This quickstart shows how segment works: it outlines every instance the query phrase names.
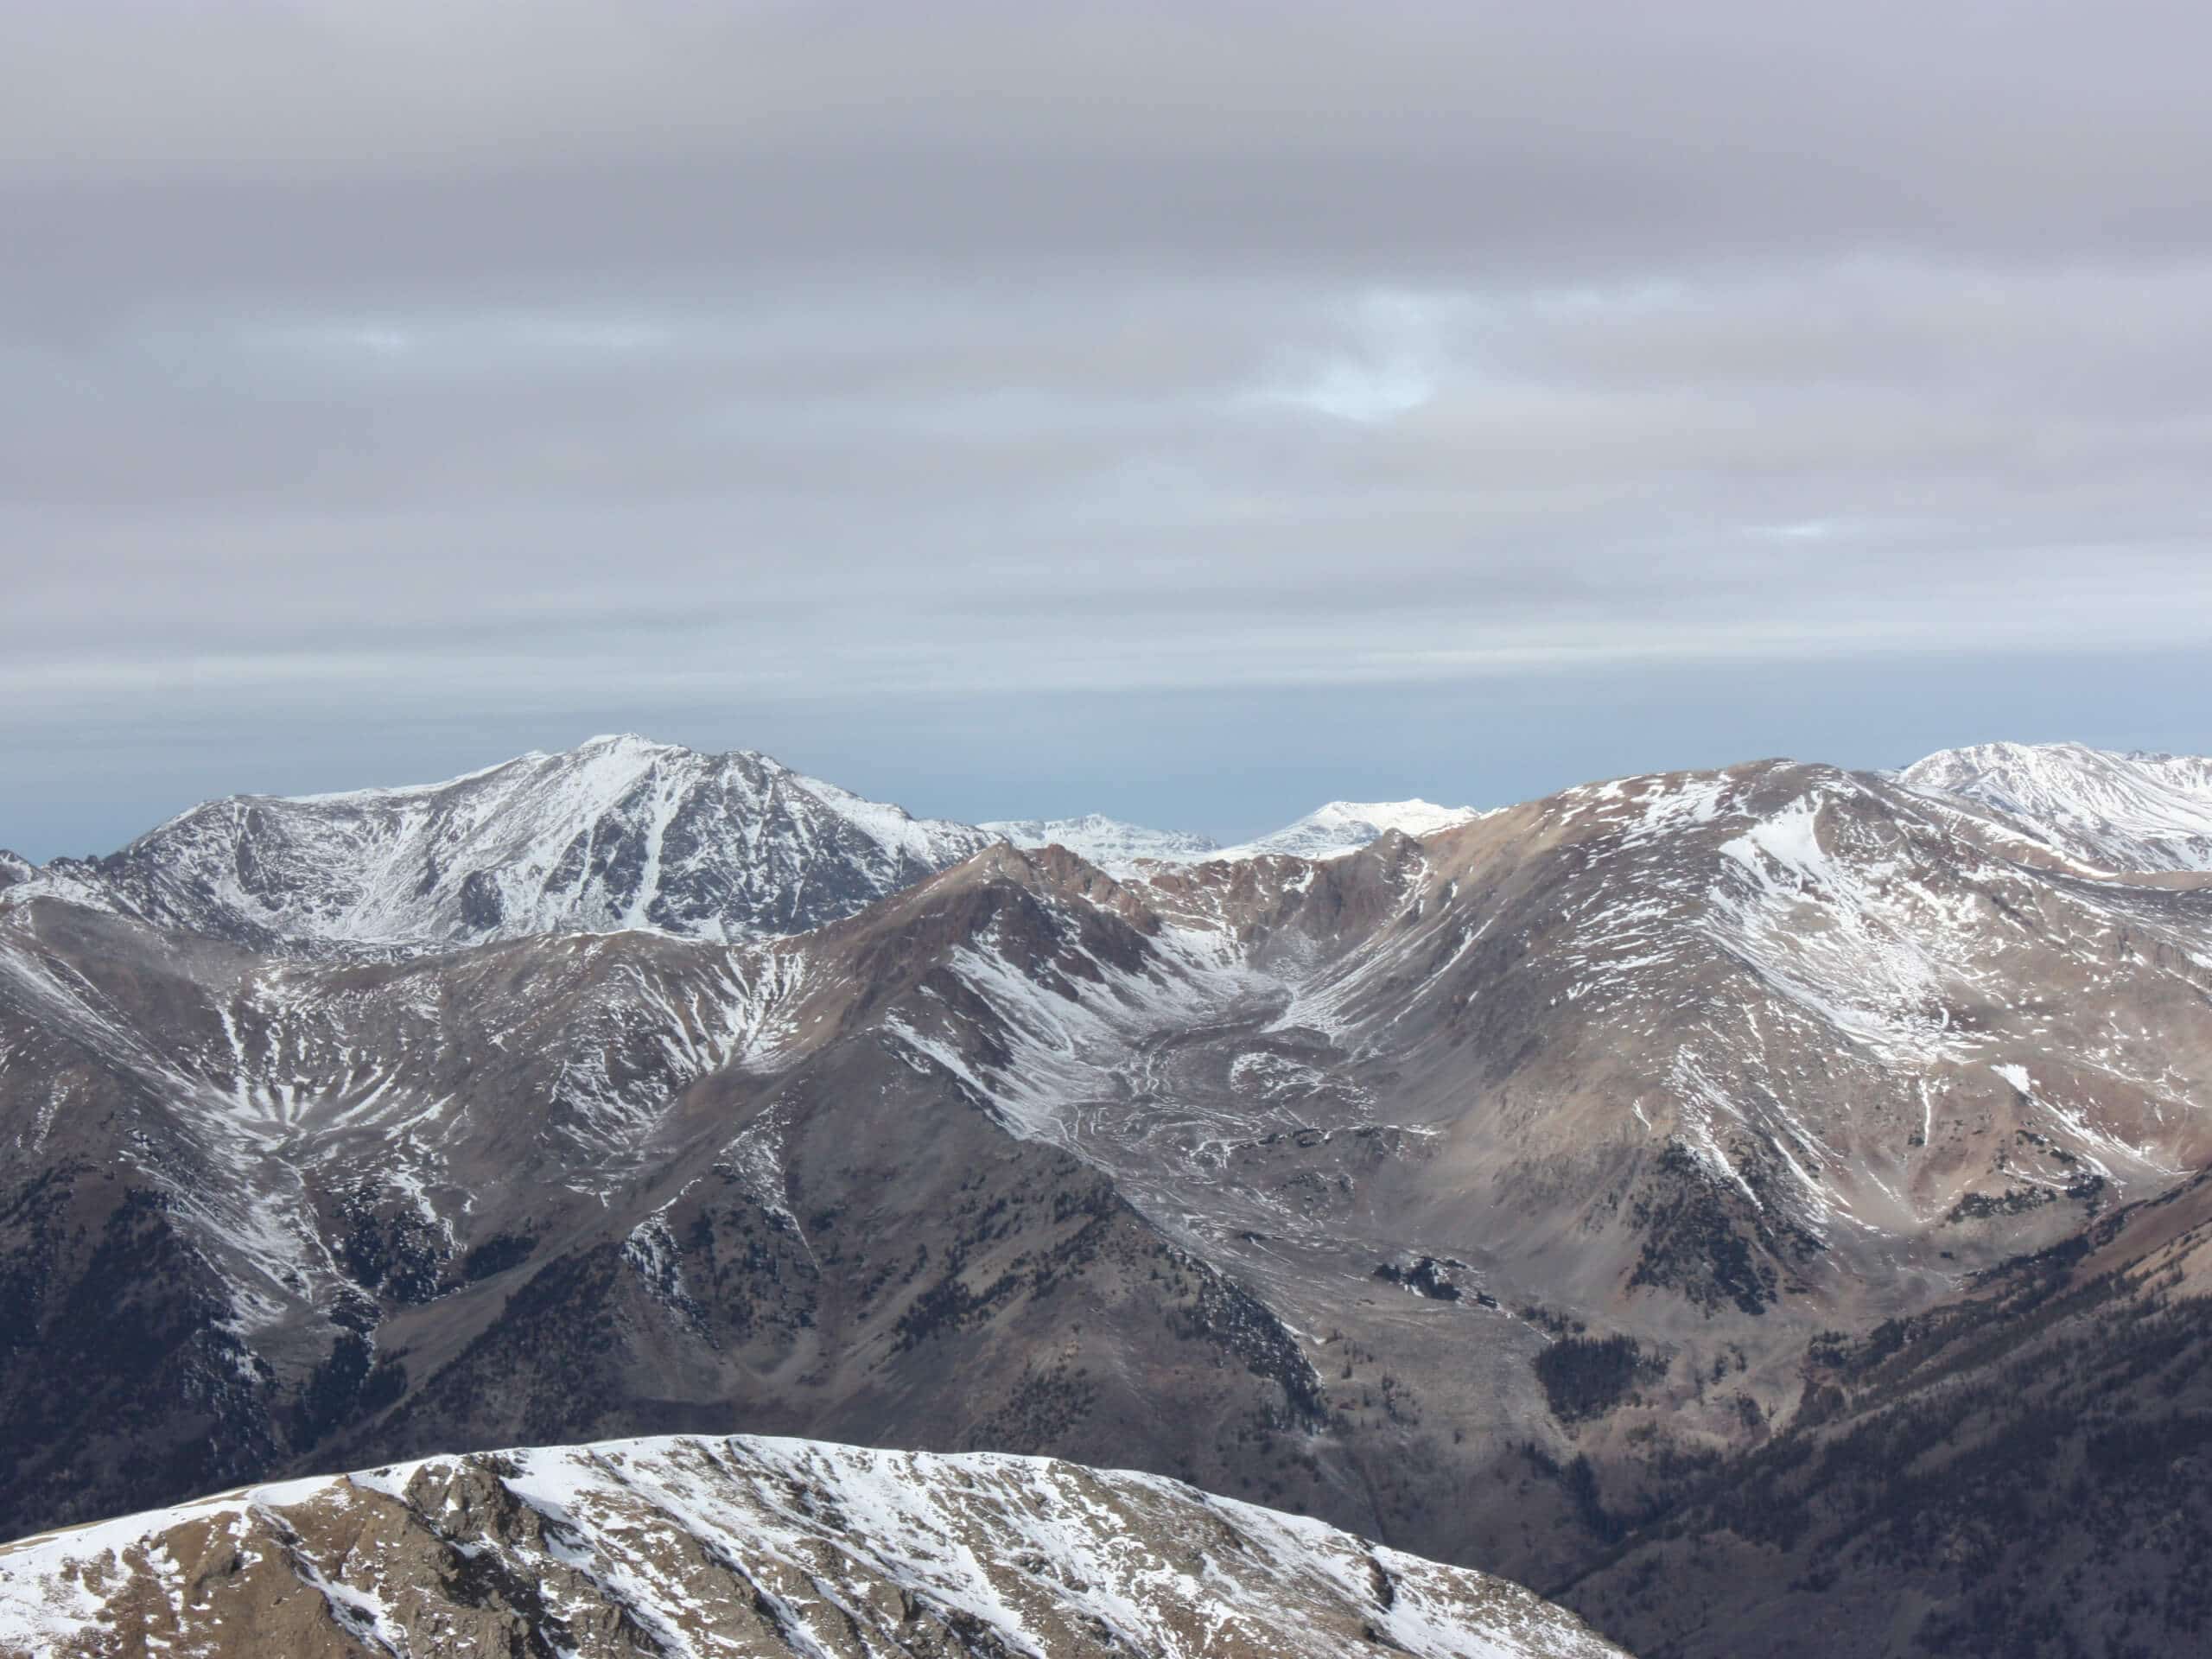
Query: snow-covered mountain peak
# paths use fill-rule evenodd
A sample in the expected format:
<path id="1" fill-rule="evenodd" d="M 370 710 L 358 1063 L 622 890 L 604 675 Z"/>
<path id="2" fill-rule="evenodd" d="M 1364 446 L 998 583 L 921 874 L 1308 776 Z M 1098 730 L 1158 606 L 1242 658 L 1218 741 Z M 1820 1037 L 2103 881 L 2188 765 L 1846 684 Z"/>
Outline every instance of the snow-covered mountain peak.
<path id="1" fill-rule="evenodd" d="M 1221 858 L 1248 858 L 1272 853 L 1319 860 L 1360 849 L 1393 830 L 1415 839 L 1470 822 L 1484 815 L 1474 808 L 1443 806 L 1419 798 L 1393 802 L 1331 801 L 1285 828 L 1212 855 Z"/>
<path id="2" fill-rule="evenodd" d="M 579 751 L 620 747 L 639 748 L 667 753 L 690 753 L 679 746 L 665 744 L 633 731 L 594 734 L 575 746 Z"/>
<path id="3" fill-rule="evenodd" d="M 711 758 L 678 746 L 661 744 L 631 733 L 592 737 L 567 751 L 531 750 L 512 759 L 441 780 L 421 784 L 374 786 L 297 796 L 233 796 L 226 801 L 325 804 L 391 801 L 436 796 L 501 773 L 562 778 L 578 791 L 605 793 L 611 789 L 616 792 L 657 764 L 683 764 Z M 790 770 L 759 751 L 738 750 L 714 758 L 747 760 L 774 772 L 786 772 Z M 207 803 L 179 816 L 183 818 L 217 803 Z"/>
<path id="4" fill-rule="evenodd" d="M 233 797 L 194 808 L 137 840 L 112 859 L 59 864 L 47 878 L 149 920 L 264 945 L 418 950 L 550 932 L 642 929 L 728 941 L 797 932 L 837 918 L 989 844 L 995 837 L 969 826 L 923 818 L 802 774 L 755 751 L 709 754 L 624 733 L 594 738 L 567 752 L 531 753 L 442 782 L 305 797 Z"/>
<path id="5" fill-rule="evenodd" d="M 2212 759 L 2156 753 L 2106 751 L 2069 741 L 2037 745 L 1993 742 L 1936 753 L 1903 771 L 1899 779 L 1909 787 L 1968 798 L 2012 820 L 2038 838 L 2076 858 L 2120 871 L 2212 871 Z"/>
<path id="6" fill-rule="evenodd" d="M 1109 873 L 1127 873 L 1139 860 L 1185 862 L 1217 855 L 1219 844 L 1211 838 L 1194 832 L 1154 830 L 1092 812 L 1076 817 L 988 821 L 978 827 L 1027 849 L 1058 843 Z"/>
<path id="7" fill-rule="evenodd" d="M 1177 864 L 1282 855 L 1319 860 L 1361 849 L 1393 830 L 1416 839 L 1485 816 L 1474 809 L 1444 807 L 1419 798 L 1396 802 L 1330 802 L 1283 829 L 1227 848 L 1200 834 L 1147 829 L 1094 813 L 1074 818 L 994 821 L 980 826 L 1026 849 L 1057 842 L 1112 874 L 1128 875 L 1143 861 Z"/>

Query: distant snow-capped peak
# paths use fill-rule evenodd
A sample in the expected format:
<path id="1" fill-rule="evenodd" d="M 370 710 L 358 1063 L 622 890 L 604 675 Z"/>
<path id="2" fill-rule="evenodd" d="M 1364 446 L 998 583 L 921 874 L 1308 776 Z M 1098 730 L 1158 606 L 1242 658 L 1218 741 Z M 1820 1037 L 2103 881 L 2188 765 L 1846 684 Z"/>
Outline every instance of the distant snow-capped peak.
<path id="1" fill-rule="evenodd" d="M 1216 857 L 1246 858 L 1273 853 L 1319 860 L 1356 851 L 1393 830 L 1416 839 L 1465 823 L 1484 815 L 1469 807 L 1448 807 L 1416 798 L 1395 802 L 1330 802 L 1285 828 L 1221 851 Z"/>
<path id="2" fill-rule="evenodd" d="M 100 861 L 58 861 L 41 879 L 152 921 L 266 946 L 434 948 L 550 932 L 642 929 L 722 941 L 798 932 L 840 918 L 987 846 L 995 838 L 971 826 L 923 818 L 802 774 L 758 752 L 701 753 L 626 734 L 592 738 L 569 752 L 531 753 L 442 782 L 302 797 L 235 797 L 190 809 Z"/>
<path id="3" fill-rule="evenodd" d="M 2155 753 L 2105 751 L 2068 741 L 2037 745 L 1993 742 L 1939 752 L 1904 769 L 1899 779 L 1909 786 L 1967 798 L 2003 815 L 2046 842 L 2076 858 L 2120 871 L 2212 871 L 2212 759 Z"/>
<path id="4" fill-rule="evenodd" d="M 978 827 L 1024 849 L 1058 844 L 1100 868 L 1113 870 L 1125 868 L 1141 859 L 1181 863 L 1215 855 L 1219 844 L 1209 836 L 1192 832 L 1154 830 L 1093 812 L 1078 817 L 988 821 Z"/>
<path id="5" fill-rule="evenodd" d="M 549 933 L 642 930 L 726 943 L 791 935 L 834 921 L 1002 840 L 1027 849 L 1057 842 L 1109 872 L 1126 875 L 1142 865 L 1285 854 L 1320 859 L 1357 849 L 1393 829 L 1418 837 L 1478 815 L 1425 802 L 1332 803 L 1284 829 L 1226 850 L 1202 833 L 1154 830 L 1099 815 L 972 824 L 923 817 L 798 772 L 755 750 L 707 753 L 626 733 L 595 736 L 565 752 L 535 752 L 438 782 L 297 796 L 235 796 L 192 807 L 104 859 L 60 859 L 42 868 L 0 854 L 0 886 L 13 899 L 42 895 L 109 908 L 157 925 L 220 937 L 261 950 L 419 952 Z"/>
<path id="6" fill-rule="evenodd" d="M 1096 814 L 1074 818 L 994 821 L 980 826 L 1027 849 L 1057 842 L 1109 872 L 1126 873 L 1141 861 L 1180 863 L 1246 859 L 1274 854 L 1321 860 L 1360 849 L 1392 830 L 1416 838 L 1469 822 L 1484 815 L 1474 809 L 1446 807 L 1419 799 L 1382 803 L 1331 802 L 1281 830 L 1228 848 L 1197 833 L 1147 829 Z"/>

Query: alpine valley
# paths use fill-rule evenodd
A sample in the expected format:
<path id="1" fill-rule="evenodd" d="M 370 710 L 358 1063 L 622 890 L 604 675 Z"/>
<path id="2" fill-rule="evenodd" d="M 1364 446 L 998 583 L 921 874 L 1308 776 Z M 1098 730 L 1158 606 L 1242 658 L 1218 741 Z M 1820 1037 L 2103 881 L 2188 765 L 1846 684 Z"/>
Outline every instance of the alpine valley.
<path id="1" fill-rule="evenodd" d="M 423 787 L 201 805 L 105 858 L 0 865 L 0 1536 L 156 1511 L 0 1553 L 0 1649 L 240 1653 L 1591 1654 L 1835 1654 L 2165 1655 L 2211 1643 L 2212 761 L 1986 744 L 1881 774 L 1783 760 L 1618 779 L 1502 809 L 1342 802 L 1241 847 L 1092 817 L 969 825 L 914 818 L 747 752 L 713 756 L 619 736 Z"/>

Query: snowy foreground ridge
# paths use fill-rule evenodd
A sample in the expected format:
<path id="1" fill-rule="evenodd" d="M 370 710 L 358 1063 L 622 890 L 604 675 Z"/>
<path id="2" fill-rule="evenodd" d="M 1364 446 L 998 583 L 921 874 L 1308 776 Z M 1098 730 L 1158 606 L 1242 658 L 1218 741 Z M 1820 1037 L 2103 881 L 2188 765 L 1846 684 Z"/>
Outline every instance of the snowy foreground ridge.
<path id="1" fill-rule="evenodd" d="M 574 1655 L 995 1655 L 1319 1659 L 1371 1650 L 1454 1659 L 1597 1659 L 1621 1654 L 1567 1612 L 1505 1581 L 1370 1545 L 1317 1522 L 1216 1497 L 1157 1477 L 999 1454 L 936 1455 L 872 1451 L 804 1440 L 667 1438 L 426 1459 L 351 1476 L 294 1480 L 27 1541 L 0 1550 L 0 1652 L 12 1655 L 452 1655 L 531 1651 Z"/>

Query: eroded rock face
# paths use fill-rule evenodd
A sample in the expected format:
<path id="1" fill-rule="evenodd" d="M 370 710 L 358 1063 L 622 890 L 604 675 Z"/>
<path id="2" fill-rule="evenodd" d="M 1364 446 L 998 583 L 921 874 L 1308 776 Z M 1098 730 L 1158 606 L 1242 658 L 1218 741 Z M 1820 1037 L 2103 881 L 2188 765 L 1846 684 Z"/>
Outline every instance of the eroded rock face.
<path id="1" fill-rule="evenodd" d="M 666 1438 L 431 1459 L 354 1475 L 261 1487 L 0 1549 L 0 1651 L 9 1655 L 339 1656 L 640 1655 L 874 1656 L 1325 1659 L 1369 1650 L 1454 1659 L 1599 1659 L 1622 1652 L 1564 1611 L 1506 1581 L 1372 1546 L 1317 1522 L 1211 1497 L 1158 1478 L 988 1453 L 944 1458 L 797 1440 Z"/>

